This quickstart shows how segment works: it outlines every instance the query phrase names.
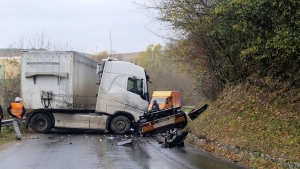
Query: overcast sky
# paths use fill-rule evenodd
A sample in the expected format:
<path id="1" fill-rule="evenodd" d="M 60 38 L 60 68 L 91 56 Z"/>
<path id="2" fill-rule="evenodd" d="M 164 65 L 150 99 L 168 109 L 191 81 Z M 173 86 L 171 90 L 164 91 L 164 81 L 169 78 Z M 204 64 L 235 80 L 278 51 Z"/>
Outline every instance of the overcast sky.
<path id="1" fill-rule="evenodd" d="M 104 51 L 110 52 L 111 48 L 118 53 L 124 53 L 144 51 L 149 44 L 164 44 L 165 40 L 153 33 L 161 34 L 162 27 L 150 17 L 146 15 L 146 11 L 139 9 L 139 6 L 135 5 L 132 0 L 1 0 L 0 7 L 0 48 L 7 48 L 11 44 L 15 47 L 20 44 L 20 40 L 25 37 L 33 37 L 35 33 L 41 35 L 43 31 L 47 39 L 58 44 L 65 43 L 74 50 L 89 53 L 94 53 Z M 145 0 L 135 0 L 139 3 L 143 3 Z"/>

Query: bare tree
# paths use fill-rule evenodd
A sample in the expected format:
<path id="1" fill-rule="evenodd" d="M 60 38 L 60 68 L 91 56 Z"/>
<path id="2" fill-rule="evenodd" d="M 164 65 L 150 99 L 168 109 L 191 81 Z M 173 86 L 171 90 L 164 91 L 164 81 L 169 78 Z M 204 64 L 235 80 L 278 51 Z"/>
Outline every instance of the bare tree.
<path id="1" fill-rule="evenodd" d="M 33 33 L 29 33 L 22 35 L 22 36 L 18 41 L 13 43 L 10 48 L 26 49 L 45 50 L 62 50 L 69 51 L 74 50 L 72 46 L 71 46 L 69 42 L 65 42 L 60 40 L 55 40 L 49 37 L 47 33 L 43 30 Z"/>

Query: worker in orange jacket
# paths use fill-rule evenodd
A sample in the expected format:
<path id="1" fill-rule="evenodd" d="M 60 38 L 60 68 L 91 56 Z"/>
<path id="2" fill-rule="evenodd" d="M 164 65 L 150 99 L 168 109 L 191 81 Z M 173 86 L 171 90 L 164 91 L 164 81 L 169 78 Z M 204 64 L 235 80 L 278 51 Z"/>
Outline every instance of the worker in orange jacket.
<path id="1" fill-rule="evenodd" d="M 16 96 L 15 101 L 14 103 L 13 101 L 7 109 L 8 113 L 12 116 L 13 120 L 13 123 L 16 134 L 16 138 L 17 140 L 21 140 L 20 126 L 21 126 L 23 116 L 25 115 L 26 111 L 26 110 L 23 104 L 20 102 L 22 99 Z"/>

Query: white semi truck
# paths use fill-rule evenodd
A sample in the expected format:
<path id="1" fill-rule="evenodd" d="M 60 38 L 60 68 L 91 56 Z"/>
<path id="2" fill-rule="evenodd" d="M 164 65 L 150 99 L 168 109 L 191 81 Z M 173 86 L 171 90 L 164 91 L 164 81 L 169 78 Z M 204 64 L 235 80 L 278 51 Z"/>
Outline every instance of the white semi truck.
<path id="1" fill-rule="evenodd" d="M 124 134 L 137 125 L 139 118 L 148 108 L 149 102 L 148 83 L 149 77 L 143 68 L 130 62 L 125 62 L 110 58 L 104 59 L 101 63 L 91 59 L 83 54 L 72 51 L 23 51 L 21 59 L 21 95 L 25 108 L 30 111 L 27 114 L 27 126 L 30 126 L 36 133 L 45 133 L 54 128 L 70 128 L 85 129 L 108 130 L 118 134 Z"/>

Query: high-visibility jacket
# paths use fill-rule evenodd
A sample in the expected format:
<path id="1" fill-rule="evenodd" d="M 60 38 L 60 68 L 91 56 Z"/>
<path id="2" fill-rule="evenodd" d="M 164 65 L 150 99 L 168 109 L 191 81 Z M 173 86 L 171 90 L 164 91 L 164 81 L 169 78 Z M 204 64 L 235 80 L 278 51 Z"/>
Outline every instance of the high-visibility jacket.
<path id="1" fill-rule="evenodd" d="M 11 103 L 11 108 L 12 106 L 11 110 L 11 114 L 12 114 L 18 118 L 21 118 L 23 111 L 22 109 L 24 105 L 21 103 Z"/>

